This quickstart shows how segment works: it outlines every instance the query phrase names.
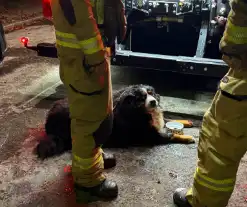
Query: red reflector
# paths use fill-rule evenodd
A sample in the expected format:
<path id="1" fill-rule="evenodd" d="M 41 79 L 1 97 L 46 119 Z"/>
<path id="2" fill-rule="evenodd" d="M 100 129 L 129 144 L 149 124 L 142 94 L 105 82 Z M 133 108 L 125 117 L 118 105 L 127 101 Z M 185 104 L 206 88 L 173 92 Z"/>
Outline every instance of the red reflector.
<path id="1" fill-rule="evenodd" d="M 29 41 L 30 40 L 26 37 L 22 37 L 20 40 L 22 44 L 27 45 Z"/>
<path id="2" fill-rule="evenodd" d="M 52 12 L 50 2 L 50 0 L 43 0 L 42 2 L 43 12 L 43 16 L 48 19 L 51 19 L 52 17 Z"/>

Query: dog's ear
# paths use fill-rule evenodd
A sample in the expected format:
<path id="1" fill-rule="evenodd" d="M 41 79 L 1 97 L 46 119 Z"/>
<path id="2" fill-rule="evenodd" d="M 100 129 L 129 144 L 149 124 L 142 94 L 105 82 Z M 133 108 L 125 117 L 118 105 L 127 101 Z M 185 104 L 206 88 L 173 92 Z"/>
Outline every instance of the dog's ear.
<path id="1" fill-rule="evenodd" d="M 123 101 L 123 104 L 126 105 L 133 105 L 135 98 L 136 97 L 132 94 L 131 94 L 127 96 L 126 96 Z"/>

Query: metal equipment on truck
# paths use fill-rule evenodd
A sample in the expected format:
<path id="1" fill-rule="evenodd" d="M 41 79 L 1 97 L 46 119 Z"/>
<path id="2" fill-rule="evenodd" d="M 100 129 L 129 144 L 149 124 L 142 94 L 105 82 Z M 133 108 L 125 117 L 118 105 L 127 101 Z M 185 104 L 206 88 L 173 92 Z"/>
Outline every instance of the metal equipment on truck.
<path id="1" fill-rule="evenodd" d="M 112 50 L 112 65 L 136 67 L 141 68 L 176 72 L 217 77 L 221 77 L 227 72 L 228 68 L 226 64 L 221 60 L 221 55 L 219 49 L 219 42 L 223 34 L 225 25 L 230 8 L 229 5 L 229 0 L 125 0 L 124 2 L 128 26 L 125 41 L 119 42 L 116 38 L 116 42 Z M 56 58 L 57 56 L 55 44 L 47 43 L 40 43 L 36 46 L 27 46 L 28 39 L 24 37 L 22 41 L 26 47 L 37 51 L 40 56 L 52 57 Z M 50 0 L 43 0 L 43 8 L 44 16 L 52 21 L 52 15 L 50 5 Z"/>

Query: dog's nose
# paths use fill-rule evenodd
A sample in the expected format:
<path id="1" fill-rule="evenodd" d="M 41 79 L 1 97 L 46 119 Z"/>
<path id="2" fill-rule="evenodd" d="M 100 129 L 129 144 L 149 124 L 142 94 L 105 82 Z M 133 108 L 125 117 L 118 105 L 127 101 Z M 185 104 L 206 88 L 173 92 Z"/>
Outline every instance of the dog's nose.
<path id="1" fill-rule="evenodd" d="M 156 107 L 157 103 L 156 100 L 152 100 L 151 102 L 150 100 L 150 106 L 152 107 Z"/>

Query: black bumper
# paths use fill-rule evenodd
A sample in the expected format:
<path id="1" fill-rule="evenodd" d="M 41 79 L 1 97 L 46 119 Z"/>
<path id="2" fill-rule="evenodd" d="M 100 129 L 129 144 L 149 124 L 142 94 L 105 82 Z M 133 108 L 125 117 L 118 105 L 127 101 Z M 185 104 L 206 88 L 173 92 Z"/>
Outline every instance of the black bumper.
<path id="1" fill-rule="evenodd" d="M 159 55 L 153 54 L 134 52 L 129 51 L 125 50 L 117 50 L 115 55 L 112 58 L 112 65 L 126 66 L 130 67 L 134 67 L 146 69 L 150 69 L 164 71 L 170 71 L 174 72 L 190 74 L 195 75 L 201 75 L 213 77 L 223 77 L 226 73 L 229 67 L 221 60 L 216 59 L 200 58 L 196 57 L 176 56 Z"/>
<path id="2" fill-rule="evenodd" d="M 126 50 L 121 50 L 119 47 L 114 54 L 111 59 L 112 65 L 132 67 L 134 68 L 153 69 L 151 70 L 169 71 L 188 74 L 197 75 L 202 75 L 212 77 L 217 77 L 222 78 L 226 73 L 229 67 L 221 60 L 195 57 L 179 56 L 172 56 L 152 54 L 135 52 L 130 51 Z M 27 48 L 37 51 L 38 55 L 44 57 L 57 58 L 57 52 L 55 44 L 45 43 L 41 43 L 36 46 L 27 46 Z"/>

